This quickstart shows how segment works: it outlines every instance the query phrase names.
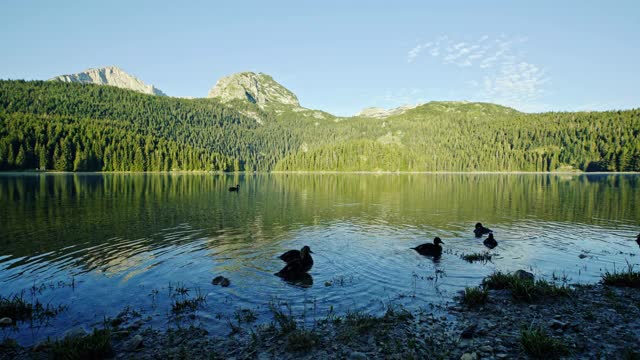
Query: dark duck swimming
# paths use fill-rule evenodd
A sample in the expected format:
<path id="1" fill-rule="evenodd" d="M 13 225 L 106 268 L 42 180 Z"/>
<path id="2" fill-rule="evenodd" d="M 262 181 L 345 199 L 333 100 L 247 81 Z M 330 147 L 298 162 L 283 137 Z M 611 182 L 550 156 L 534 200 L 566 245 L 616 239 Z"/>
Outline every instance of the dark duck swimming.
<path id="1" fill-rule="evenodd" d="M 234 187 L 229 187 L 228 191 L 229 190 L 231 192 L 238 192 L 239 190 L 239 184 L 238 184 Z"/>
<path id="2" fill-rule="evenodd" d="M 439 244 L 444 244 L 439 237 L 435 237 L 432 243 L 428 243 L 422 244 L 416 247 L 412 248 L 421 255 L 439 257 L 442 253 L 442 246 Z"/>
<path id="3" fill-rule="evenodd" d="M 305 246 L 300 250 L 290 250 L 278 257 L 287 263 L 276 275 L 285 278 L 292 278 L 304 276 L 312 267 L 314 262 L 310 254 L 313 253 L 309 246 Z"/>
<path id="4" fill-rule="evenodd" d="M 476 237 L 481 237 L 484 235 L 492 233 L 492 230 L 483 226 L 482 223 L 477 222 L 475 226 L 474 233 Z"/>
<path id="5" fill-rule="evenodd" d="M 489 233 L 489 235 L 483 242 L 484 245 L 490 249 L 492 249 L 498 246 L 498 244 L 494 237 L 492 233 Z"/>

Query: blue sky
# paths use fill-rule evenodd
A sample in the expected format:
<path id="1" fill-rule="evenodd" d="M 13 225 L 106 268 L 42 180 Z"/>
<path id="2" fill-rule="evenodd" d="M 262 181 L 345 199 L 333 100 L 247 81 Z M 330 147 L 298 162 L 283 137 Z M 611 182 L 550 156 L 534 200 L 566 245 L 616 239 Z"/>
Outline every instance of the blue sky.
<path id="1" fill-rule="evenodd" d="M 219 77 L 241 71 L 265 72 L 298 95 L 302 106 L 321 109 L 340 115 L 349 115 L 369 106 L 389 107 L 435 100 L 461 100 L 494 102 L 530 112 L 546 111 L 624 109 L 640 107 L 640 1 L 304 1 L 56 1 L 4 0 L 0 6 L 0 79 L 45 79 L 94 67 L 116 65 L 172 96 L 204 97 Z"/>

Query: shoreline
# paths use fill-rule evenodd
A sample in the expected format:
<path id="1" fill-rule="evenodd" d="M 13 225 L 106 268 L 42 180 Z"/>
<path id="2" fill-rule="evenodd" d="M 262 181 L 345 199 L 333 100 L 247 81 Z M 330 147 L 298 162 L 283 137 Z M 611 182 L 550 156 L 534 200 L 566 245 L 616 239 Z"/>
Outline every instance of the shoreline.
<path id="1" fill-rule="evenodd" d="M 273 174 L 282 175 L 307 175 L 338 174 L 384 175 L 410 175 L 414 174 L 439 175 L 539 175 L 571 175 L 575 176 L 588 175 L 640 175 L 640 172 L 594 172 L 572 171 L 535 172 L 519 171 L 413 171 L 415 172 L 407 171 L 264 171 L 242 172 L 229 172 L 198 170 L 172 171 L 83 171 L 79 172 L 67 171 L 44 171 L 28 170 L 20 171 L 13 170 L 9 171 L 0 171 L 0 175 L 27 174 L 42 174 L 91 175 L 126 174 L 138 175 L 143 174 L 165 174 L 169 175 L 198 174 L 227 175 L 269 175 Z"/>
<path id="2" fill-rule="evenodd" d="M 619 358 L 636 359 L 640 357 L 640 290 L 637 286 L 623 287 L 607 285 L 602 282 L 590 285 L 575 285 L 567 293 L 555 293 L 533 298 L 516 299 L 514 291 L 499 289 L 486 290 L 486 298 L 480 303 L 470 302 L 468 296 L 462 295 L 446 308 L 431 305 L 413 312 L 390 304 L 385 315 L 376 317 L 362 313 L 330 314 L 310 326 L 301 325 L 299 315 L 288 312 L 286 306 L 270 304 L 274 319 L 270 323 L 256 324 L 250 310 L 240 311 L 235 320 L 229 320 L 229 334 L 211 335 L 194 321 L 190 325 L 158 330 L 146 325 L 144 320 L 125 314 L 111 320 L 104 330 L 111 349 L 103 358 L 133 359 L 181 358 L 194 359 L 382 359 L 429 358 L 452 359 L 495 359 L 536 358 L 536 351 L 545 358 Z M 11 346 L 6 340 L 0 347 L 0 359 L 25 358 L 44 359 L 61 350 L 59 345 L 44 342 L 31 347 Z M 537 287 L 543 280 L 527 283 Z M 79 338 L 89 338 L 88 333 L 81 333 Z"/>

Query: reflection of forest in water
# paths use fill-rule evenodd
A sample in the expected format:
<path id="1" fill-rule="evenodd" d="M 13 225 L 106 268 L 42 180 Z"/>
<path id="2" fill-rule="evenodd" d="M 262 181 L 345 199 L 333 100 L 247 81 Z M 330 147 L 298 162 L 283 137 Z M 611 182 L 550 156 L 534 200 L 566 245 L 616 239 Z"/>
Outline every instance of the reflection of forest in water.
<path id="1" fill-rule="evenodd" d="M 28 174 L 0 174 L 0 255 L 15 257 L 29 256 L 62 249 L 75 244 L 72 250 L 86 256 L 81 249 L 96 246 L 110 239 L 146 239 L 141 244 L 150 248 L 162 247 L 167 238 L 162 236 L 163 230 L 186 224 L 201 236 L 214 237 L 220 232 L 254 235 L 241 237 L 241 241 L 267 241 L 277 235 L 301 226 L 356 219 L 361 223 L 382 221 L 390 226 L 424 226 L 447 229 L 452 223 L 472 222 L 479 218 L 490 224 L 508 224 L 525 218 L 542 221 L 592 223 L 602 220 L 629 221 L 640 218 L 638 180 L 637 175 L 596 175 L 434 174 L 373 175 L 369 174 L 290 174 L 252 175 L 164 174 Z M 240 193 L 229 193 L 227 188 L 240 183 Z"/>

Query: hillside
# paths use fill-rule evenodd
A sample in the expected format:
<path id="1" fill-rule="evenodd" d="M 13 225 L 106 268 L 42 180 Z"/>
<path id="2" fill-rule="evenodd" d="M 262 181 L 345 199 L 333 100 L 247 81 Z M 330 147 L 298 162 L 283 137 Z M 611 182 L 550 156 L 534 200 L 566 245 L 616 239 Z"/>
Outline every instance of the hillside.
<path id="1" fill-rule="evenodd" d="M 274 106 L 262 106 L 259 102 L 237 98 L 181 99 L 146 95 L 114 87 L 71 83 L 32 81 L 0 81 L 0 168 L 4 170 L 45 168 L 58 170 L 147 171 L 151 170 L 344 171 L 553 171 L 559 169 L 577 169 L 589 171 L 640 171 L 640 110 L 600 112 L 525 114 L 496 104 L 453 102 L 432 102 L 383 118 L 362 117 L 340 118 L 325 112 L 269 101 Z"/>

